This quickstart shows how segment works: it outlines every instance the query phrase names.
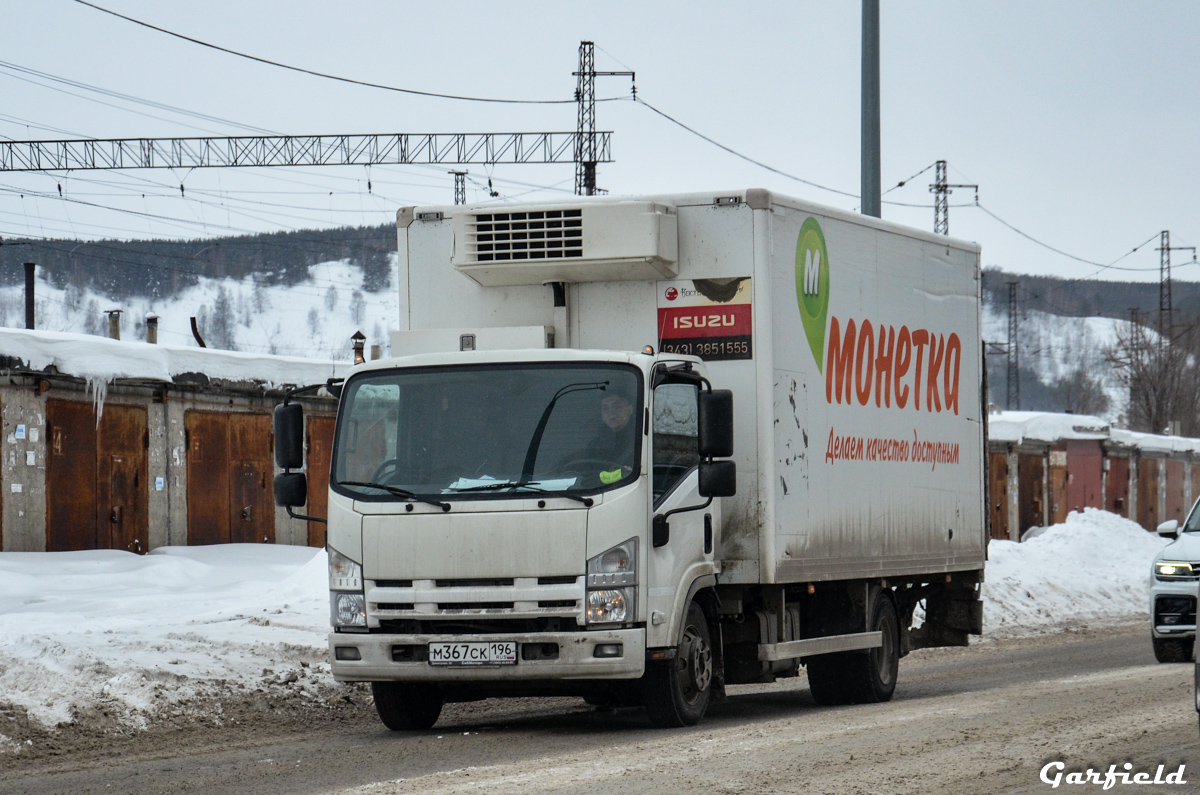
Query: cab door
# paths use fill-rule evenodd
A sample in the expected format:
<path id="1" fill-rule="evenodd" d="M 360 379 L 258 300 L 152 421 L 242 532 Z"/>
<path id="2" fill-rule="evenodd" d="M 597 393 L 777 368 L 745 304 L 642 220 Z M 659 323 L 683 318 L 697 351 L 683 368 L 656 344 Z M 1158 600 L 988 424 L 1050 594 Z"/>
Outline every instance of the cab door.
<path id="1" fill-rule="evenodd" d="M 680 512 L 668 516 L 669 533 L 665 544 L 655 547 L 652 532 L 648 552 L 648 646 L 653 647 L 674 645 L 677 641 L 679 617 L 683 611 L 690 586 L 697 578 L 714 573 L 713 558 L 716 512 L 710 508 Z M 698 385 L 694 382 L 667 381 L 654 388 L 651 403 L 651 464 L 653 516 L 664 515 L 673 510 L 702 506 L 706 501 L 698 493 Z"/>

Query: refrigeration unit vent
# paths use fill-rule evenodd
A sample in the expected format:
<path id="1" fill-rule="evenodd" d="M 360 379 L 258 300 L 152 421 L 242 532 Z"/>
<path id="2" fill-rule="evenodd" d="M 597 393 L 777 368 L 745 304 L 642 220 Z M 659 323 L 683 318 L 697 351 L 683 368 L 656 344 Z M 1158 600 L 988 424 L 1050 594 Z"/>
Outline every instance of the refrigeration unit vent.
<path id="1" fill-rule="evenodd" d="M 457 270 L 484 286 L 538 285 L 554 282 L 568 283 L 663 279 L 677 277 L 677 217 L 675 208 L 651 201 L 589 203 L 582 205 L 536 205 L 459 212 L 454 217 L 455 245 L 453 263 Z"/>
<path id="2" fill-rule="evenodd" d="M 484 213 L 473 216 L 475 253 L 477 262 L 576 258 L 583 257 L 582 209 L 566 209 L 522 212 Z"/>

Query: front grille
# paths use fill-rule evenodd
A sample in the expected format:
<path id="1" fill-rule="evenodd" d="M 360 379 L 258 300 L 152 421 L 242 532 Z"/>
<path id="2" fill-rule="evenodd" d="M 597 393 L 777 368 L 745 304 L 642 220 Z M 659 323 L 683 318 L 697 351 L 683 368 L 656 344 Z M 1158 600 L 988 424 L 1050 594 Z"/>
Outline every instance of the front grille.
<path id="1" fill-rule="evenodd" d="M 577 604 L 577 600 L 571 600 L 542 600 L 538 602 L 538 608 L 574 608 Z"/>
<path id="2" fill-rule="evenodd" d="M 552 585 L 573 584 L 578 580 L 577 576 L 571 575 L 564 576 L 554 576 L 538 577 L 538 585 Z"/>
<path id="3" fill-rule="evenodd" d="M 376 587 L 383 588 L 410 588 L 414 585 L 412 580 L 376 580 L 375 583 Z"/>
<path id="4" fill-rule="evenodd" d="M 522 260 L 582 258 L 582 213 L 580 209 L 480 214 L 472 217 L 473 234 L 476 245 L 476 260 L 480 262 Z"/>
<path id="5" fill-rule="evenodd" d="M 369 631 L 391 634 L 458 636 L 488 634 L 516 634 L 550 632 L 583 632 L 586 628 L 579 625 L 573 616 L 550 616 L 535 618 L 499 618 L 488 616 L 470 616 L 462 618 L 436 618 L 426 619 L 404 618 L 380 619 L 378 628 Z"/>
<path id="6" fill-rule="evenodd" d="M 414 609 L 414 603 L 375 603 L 375 609 L 381 611 L 410 611 Z"/>
<path id="7" fill-rule="evenodd" d="M 1155 602 L 1155 626 L 1191 626 L 1196 624 L 1196 598 L 1189 596 L 1159 596 Z"/>
<path id="8" fill-rule="evenodd" d="M 466 602 L 438 603 L 438 609 L 445 611 L 484 610 L 503 609 L 507 609 L 511 610 L 514 606 L 514 602 Z"/>
<path id="9" fill-rule="evenodd" d="M 514 580 L 511 578 L 479 578 L 475 579 L 441 579 L 435 580 L 435 586 L 441 588 L 472 587 L 510 587 L 514 585 Z"/>

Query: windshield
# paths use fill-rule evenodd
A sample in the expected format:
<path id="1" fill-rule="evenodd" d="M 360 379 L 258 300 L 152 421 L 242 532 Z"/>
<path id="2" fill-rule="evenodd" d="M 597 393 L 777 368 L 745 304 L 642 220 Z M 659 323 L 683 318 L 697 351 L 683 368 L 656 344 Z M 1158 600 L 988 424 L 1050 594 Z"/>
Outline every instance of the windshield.
<path id="1" fill-rule="evenodd" d="M 334 453 L 334 489 L 357 498 L 404 499 L 413 495 L 464 495 L 594 491 L 616 486 L 639 475 L 642 404 L 641 372 L 628 364 L 550 364 L 467 366 L 382 371 L 350 380 L 345 388 Z"/>

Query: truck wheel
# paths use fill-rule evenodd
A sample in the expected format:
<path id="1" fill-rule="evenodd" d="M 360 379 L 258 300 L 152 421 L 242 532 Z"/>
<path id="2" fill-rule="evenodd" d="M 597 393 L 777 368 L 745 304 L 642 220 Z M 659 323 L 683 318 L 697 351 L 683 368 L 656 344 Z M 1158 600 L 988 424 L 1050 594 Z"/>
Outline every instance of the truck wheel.
<path id="1" fill-rule="evenodd" d="M 1194 647 L 1194 640 L 1152 638 L 1152 644 L 1156 660 L 1160 663 L 1186 662 L 1191 659 Z"/>
<path id="2" fill-rule="evenodd" d="M 848 703 L 878 703 L 890 700 L 894 692 L 898 676 L 899 646 L 899 623 L 896 608 L 891 598 L 885 593 L 880 592 L 876 597 L 868 631 L 878 631 L 882 633 L 882 645 L 863 653 L 849 653 L 843 674 L 846 678 Z"/>
<path id="3" fill-rule="evenodd" d="M 672 728 L 694 725 L 700 721 L 705 713 L 710 699 L 713 676 L 713 652 L 710 633 L 705 615 L 698 605 L 692 602 L 687 611 L 675 659 L 664 665 L 656 665 L 648 669 L 643 679 L 643 702 L 651 721 L 659 728 Z"/>
<path id="4" fill-rule="evenodd" d="M 806 669 L 810 692 L 816 704 L 823 706 L 834 706 L 850 702 L 845 688 L 849 653 L 834 653 L 807 658 Z"/>
<path id="5" fill-rule="evenodd" d="M 439 717 L 443 704 L 443 699 L 439 690 L 432 685 L 411 684 L 392 682 L 372 682 L 372 691 L 376 709 L 383 723 L 392 731 L 413 730 L 423 730 L 432 727 Z"/>

